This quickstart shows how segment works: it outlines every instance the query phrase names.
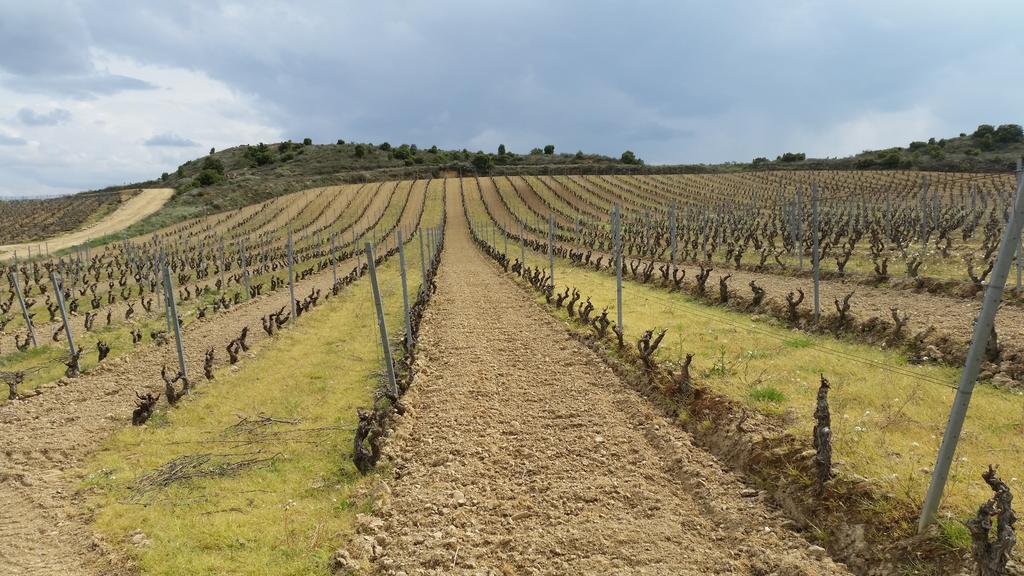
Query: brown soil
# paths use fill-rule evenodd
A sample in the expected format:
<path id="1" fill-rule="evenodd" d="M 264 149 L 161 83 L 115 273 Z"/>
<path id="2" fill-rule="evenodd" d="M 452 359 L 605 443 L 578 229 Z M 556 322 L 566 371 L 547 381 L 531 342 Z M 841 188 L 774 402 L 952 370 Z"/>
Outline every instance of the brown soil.
<path id="1" fill-rule="evenodd" d="M 107 551 L 111 548 L 96 540 L 87 524 L 88 519 L 76 490 L 81 474 L 79 467 L 107 436 L 130 421 L 135 391 L 162 391 L 161 366 L 176 367 L 174 346 L 157 347 L 146 343 L 122 358 L 113 360 L 66 384 L 44 384 L 42 395 L 0 405 L 0 507 L 0 573 L 24 575 L 107 575 L 129 573 L 128 565 Z M 267 337 L 260 327 L 260 317 L 289 304 L 289 291 L 285 288 L 240 304 L 211 318 L 187 325 L 184 335 L 187 362 L 192 380 L 198 388 L 217 384 L 203 382 L 202 369 L 205 350 L 215 347 L 218 368 L 228 363 L 225 347 L 247 325 L 250 329 L 248 342 L 254 345 Z M 296 284 L 296 295 L 301 297 L 318 287 L 327 295 L 333 279 L 329 268 Z M 402 216 L 402 227 L 413 229 L 422 198 L 416 199 Z M 338 264 L 339 277 L 349 272 L 358 263 L 355 258 Z"/>
<path id="2" fill-rule="evenodd" d="M 487 263 L 471 242 L 457 195 L 451 195 L 445 255 L 437 281 L 438 291 L 427 312 L 417 362 L 417 377 L 405 401 L 409 408 L 386 447 L 395 472 L 390 498 L 379 506 L 384 522 L 365 541 L 386 574 L 847 574 L 816 548 L 786 528 L 781 514 L 764 504 L 758 492 L 749 488 L 621 381 L 590 351 L 568 336 L 563 327 Z"/>
<path id="3" fill-rule="evenodd" d="M 98 222 L 83 229 L 30 243 L 0 246 L 0 260 L 6 260 L 16 252 L 25 255 L 30 247 L 36 249 L 41 245 L 46 244 L 50 252 L 72 247 L 100 237 L 118 232 L 156 212 L 170 199 L 174 192 L 172 188 L 161 188 L 157 189 L 146 189 L 125 202 L 112 213 Z"/>
<path id="4" fill-rule="evenodd" d="M 834 299 L 842 300 L 851 291 L 855 293 L 850 302 L 852 317 L 858 320 L 866 320 L 872 317 L 891 320 L 890 308 L 894 306 L 902 313 L 910 313 L 907 332 L 913 334 L 934 326 L 937 336 L 946 336 L 966 350 L 972 334 L 973 321 L 980 309 L 980 301 L 975 298 L 962 298 L 896 288 L 851 284 L 840 279 L 824 280 L 819 283 L 822 316 L 835 316 Z M 785 302 L 786 294 L 799 288 L 805 292 L 806 297 L 800 310 L 813 310 L 813 279 L 736 269 L 716 261 L 712 275 L 708 282 L 709 289 L 716 289 L 719 276 L 730 274 L 729 287 L 746 297 L 750 296 L 749 281 L 754 280 L 767 292 L 766 301 Z M 1010 352 L 1024 354 L 1024 308 L 1013 306 L 1003 306 L 997 315 L 996 322 L 1000 343 Z M 487 179 L 482 179 L 481 184 L 483 200 L 499 220 L 505 218 L 512 223 L 514 219 L 491 191 Z M 694 264 L 685 263 L 680 266 L 687 269 L 685 285 L 691 286 L 698 270 Z M 546 239 L 527 231 L 526 236 L 546 243 Z M 594 250 L 593 257 L 604 255 L 607 262 L 607 254 Z M 564 243 L 558 243 L 564 247 L 580 248 Z M 518 228 L 511 231 L 518 234 Z"/>

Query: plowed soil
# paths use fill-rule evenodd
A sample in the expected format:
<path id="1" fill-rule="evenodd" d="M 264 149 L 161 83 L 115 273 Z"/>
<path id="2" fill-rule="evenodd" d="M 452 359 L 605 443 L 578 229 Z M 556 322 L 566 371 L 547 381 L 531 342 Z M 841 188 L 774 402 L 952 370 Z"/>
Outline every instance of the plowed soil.
<path id="1" fill-rule="evenodd" d="M 457 195 L 450 195 L 447 245 L 437 282 L 438 290 L 425 319 L 415 382 L 405 401 L 409 408 L 386 447 L 396 475 L 381 513 L 384 523 L 376 536 L 378 565 L 385 574 L 847 574 L 819 550 L 783 526 L 784 519 L 705 451 L 695 446 L 689 435 L 660 416 L 649 403 L 627 388 L 593 353 L 568 336 L 563 327 L 492 266 L 472 244 Z"/>
<path id="2" fill-rule="evenodd" d="M 50 238 L 44 238 L 32 243 L 0 246 L 0 260 L 5 260 L 11 257 L 16 251 L 24 255 L 30 246 L 34 249 L 45 243 L 51 252 L 79 245 L 93 239 L 118 232 L 156 212 L 170 199 L 174 192 L 172 188 L 160 188 L 158 189 L 146 189 L 125 202 L 112 213 L 94 224 L 80 230 L 66 233 Z"/>
<path id="3" fill-rule="evenodd" d="M 963 298 L 882 286 L 868 286 L 846 282 L 841 279 L 822 279 L 820 283 L 820 296 L 822 315 L 836 315 L 835 300 L 841 300 L 851 292 L 855 293 L 850 302 L 852 316 L 859 321 L 875 317 L 889 321 L 892 307 L 897 307 L 901 313 L 909 314 L 908 333 L 918 333 L 933 326 L 936 336 L 944 336 L 967 349 L 971 338 L 973 323 L 980 309 L 980 298 Z M 752 292 L 747 286 L 752 279 L 767 292 L 766 301 L 784 302 L 789 291 L 803 290 L 806 297 L 799 310 L 813 310 L 813 279 L 732 269 L 721 262 L 716 262 L 707 286 L 716 287 L 719 277 L 730 274 L 729 287 L 748 298 Z M 1003 306 L 997 315 L 996 323 L 1000 344 L 1010 352 L 1024 353 L 1024 308 L 1016 306 Z M 514 218 L 490 190 L 493 185 L 481 179 L 482 198 L 499 222 L 515 222 Z M 681 266 L 687 273 L 683 285 L 691 286 L 698 269 L 689 262 Z M 609 255 L 600 251 L 592 251 L 594 260 L 600 255 L 607 262 Z M 526 236 L 546 243 L 546 238 L 541 238 L 527 230 Z M 567 248 L 580 249 L 565 243 L 558 243 Z M 546 209 L 536 214 L 546 214 Z"/>
<path id="4" fill-rule="evenodd" d="M 80 476 L 79 466 L 115 428 L 129 425 L 135 391 L 163 391 L 160 366 L 176 367 L 176 355 L 173 345 L 160 347 L 148 343 L 133 350 L 130 354 L 110 361 L 79 378 L 60 384 L 43 385 L 43 394 L 0 406 L 0 575 L 114 575 L 128 572 L 121 560 L 93 536 L 75 490 Z M 225 348 L 247 325 L 250 329 L 247 342 L 252 345 L 268 337 L 260 327 L 260 318 L 290 304 L 289 290 L 284 288 L 233 307 L 206 320 L 187 324 L 183 336 L 190 377 L 196 386 L 215 385 L 203 382 L 202 371 L 205 350 L 214 347 L 218 368 L 227 363 Z M 326 297 L 333 282 L 330 268 L 295 284 L 298 297 L 318 288 Z M 407 229 L 415 228 L 422 199 L 420 193 L 402 215 L 402 225 Z M 359 263 L 356 258 L 338 263 L 339 276 L 346 274 Z"/>

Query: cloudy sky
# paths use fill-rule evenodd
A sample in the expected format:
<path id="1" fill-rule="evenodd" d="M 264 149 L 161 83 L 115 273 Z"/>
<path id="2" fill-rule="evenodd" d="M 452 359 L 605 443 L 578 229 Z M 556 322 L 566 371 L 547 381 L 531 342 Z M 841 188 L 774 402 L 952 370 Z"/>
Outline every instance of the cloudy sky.
<path id="1" fill-rule="evenodd" d="M 629 148 L 650 163 L 717 162 L 802 150 L 813 156 L 835 156 L 932 137 L 953 136 L 980 123 L 1024 122 L 1024 83 L 1017 66 L 1024 54 L 1019 25 L 1024 19 L 1021 1 L 777 0 L 644 0 L 388 1 L 259 2 L 98 0 L 0 0 L 0 196 L 63 193 L 152 178 L 214 147 L 309 137 L 318 142 L 350 140 L 492 150 L 501 143 L 518 152 L 552 142 L 562 151 L 584 150 L 616 155 Z"/>

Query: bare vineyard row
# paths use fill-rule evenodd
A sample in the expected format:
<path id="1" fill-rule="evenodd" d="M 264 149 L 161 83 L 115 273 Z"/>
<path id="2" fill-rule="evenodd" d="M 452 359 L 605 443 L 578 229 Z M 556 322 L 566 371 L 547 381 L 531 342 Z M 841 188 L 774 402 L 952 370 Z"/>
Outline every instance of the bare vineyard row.
<path id="1" fill-rule="evenodd" d="M 296 283 L 327 275 L 326 289 L 331 292 L 354 278 L 339 275 L 338 269 L 365 267 L 362 245 L 369 240 L 381 254 L 389 255 L 397 249 L 397 232 L 402 231 L 407 242 L 415 237 L 430 197 L 436 197 L 444 187 L 443 181 L 388 183 L 388 193 L 380 196 L 373 193 L 384 184 L 367 187 L 350 187 L 299 194 L 294 212 L 286 221 L 297 230 L 292 234 L 264 234 L 250 242 L 244 234 L 265 227 L 267 220 L 248 219 L 248 225 L 235 223 L 235 246 L 209 240 L 226 224 L 222 218 L 209 218 L 191 224 L 176 235 L 163 234 L 144 239 L 121 242 L 89 255 L 85 250 L 47 260 L 21 261 L 4 269 L 9 291 L 2 302 L 6 334 L 0 334 L 0 369 L 8 381 L 12 397 L 17 396 L 15 379 L 37 385 L 56 377 L 52 368 L 33 378 L 40 368 L 62 364 L 70 359 L 63 336 L 66 329 L 50 279 L 51 271 L 59 279 L 71 328 L 104 358 L 112 345 L 122 353 L 142 342 L 144 329 L 154 342 L 167 342 L 173 334 L 173 325 L 164 311 L 162 283 L 158 273 L 165 264 L 173 277 L 181 322 L 210 322 L 251 300 L 262 300 L 289 286 L 290 270 Z M 322 288 L 310 288 L 309 294 L 294 295 L 295 306 L 265 311 L 262 328 L 281 324 L 316 301 Z M 40 346 L 32 349 L 15 287 L 21 291 Z M 203 242 L 194 242 L 198 230 L 204 231 Z M 270 205 L 262 211 L 281 217 Z"/>

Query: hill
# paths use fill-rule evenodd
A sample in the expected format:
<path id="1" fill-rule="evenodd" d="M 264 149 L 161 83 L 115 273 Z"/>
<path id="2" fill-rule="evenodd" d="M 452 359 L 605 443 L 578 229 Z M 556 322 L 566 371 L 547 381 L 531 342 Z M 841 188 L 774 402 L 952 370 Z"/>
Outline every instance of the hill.
<path id="1" fill-rule="evenodd" d="M 196 216 L 238 208 L 292 192 L 313 187 L 390 179 L 426 178 L 470 174 L 503 174 L 714 173 L 768 170 L 912 170 L 950 172 L 1012 172 L 1017 158 L 1024 155 L 1024 132 L 1018 124 L 980 125 L 974 132 L 953 137 L 910 142 L 906 146 L 867 151 L 841 158 L 809 158 L 802 152 L 788 152 L 771 159 L 763 156 L 744 163 L 648 165 L 628 151 L 617 158 L 596 154 L 556 153 L 552 144 L 520 155 L 500 147 L 496 153 L 419 147 L 409 144 L 338 142 L 331 144 L 297 143 L 289 141 L 269 144 L 242 145 L 222 150 L 211 150 L 209 154 L 189 161 L 151 181 L 107 188 L 100 192 L 114 192 L 145 187 L 174 187 L 175 194 L 160 211 L 135 224 L 125 232 L 130 235 L 143 233 Z"/>
<path id="2" fill-rule="evenodd" d="M 1004 172 L 1014 170 L 1017 158 L 1024 156 L 1024 131 L 1020 125 L 1014 124 L 992 125 L 982 124 L 971 134 L 961 133 L 956 137 L 913 141 L 903 148 L 898 146 L 879 150 L 867 150 L 855 155 L 841 158 L 806 158 L 803 153 L 787 153 L 776 157 L 774 161 L 764 157 L 756 158 L 750 163 L 750 167 L 780 169 L 886 170 L 890 169 L 953 172 Z"/>
<path id="3" fill-rule="evenodd" d="M 526 155 L 506 151 L 502 145 L 497 154 L 401 145 L 359 143 L 313 144 L 308 140 L 302 144 L 289 142 L 238 146 L 187 162 L 161 178 L 160 185 L 173 187 L 179 192 L 156 218 L 179 218 L 240 207 L 285 193 L 316 186 L 396 178 L 416 178 L 475 173 L 481 174 L 622 173 L 659 173 L 736 172 L 767 169 L 862 170 L 911 170 L 952 172 L 1012 172 L 1017 158 L 1024 155 L 1024 132 L 1018 124 L 1004 124 L 999 126 L 981 125 L 972 134 L 962 133 L 957 137 L 910 142 L 907 146 L 868 151 L 842 158 L 808 158 L 802 153 L 785 153 L 772 160 L 761 157 L 747 163 L 647 165 L 628 151 L 619 158 L 580 152 L 573 154 L 554 153 L 554 146 L 536 148 Z"/>

